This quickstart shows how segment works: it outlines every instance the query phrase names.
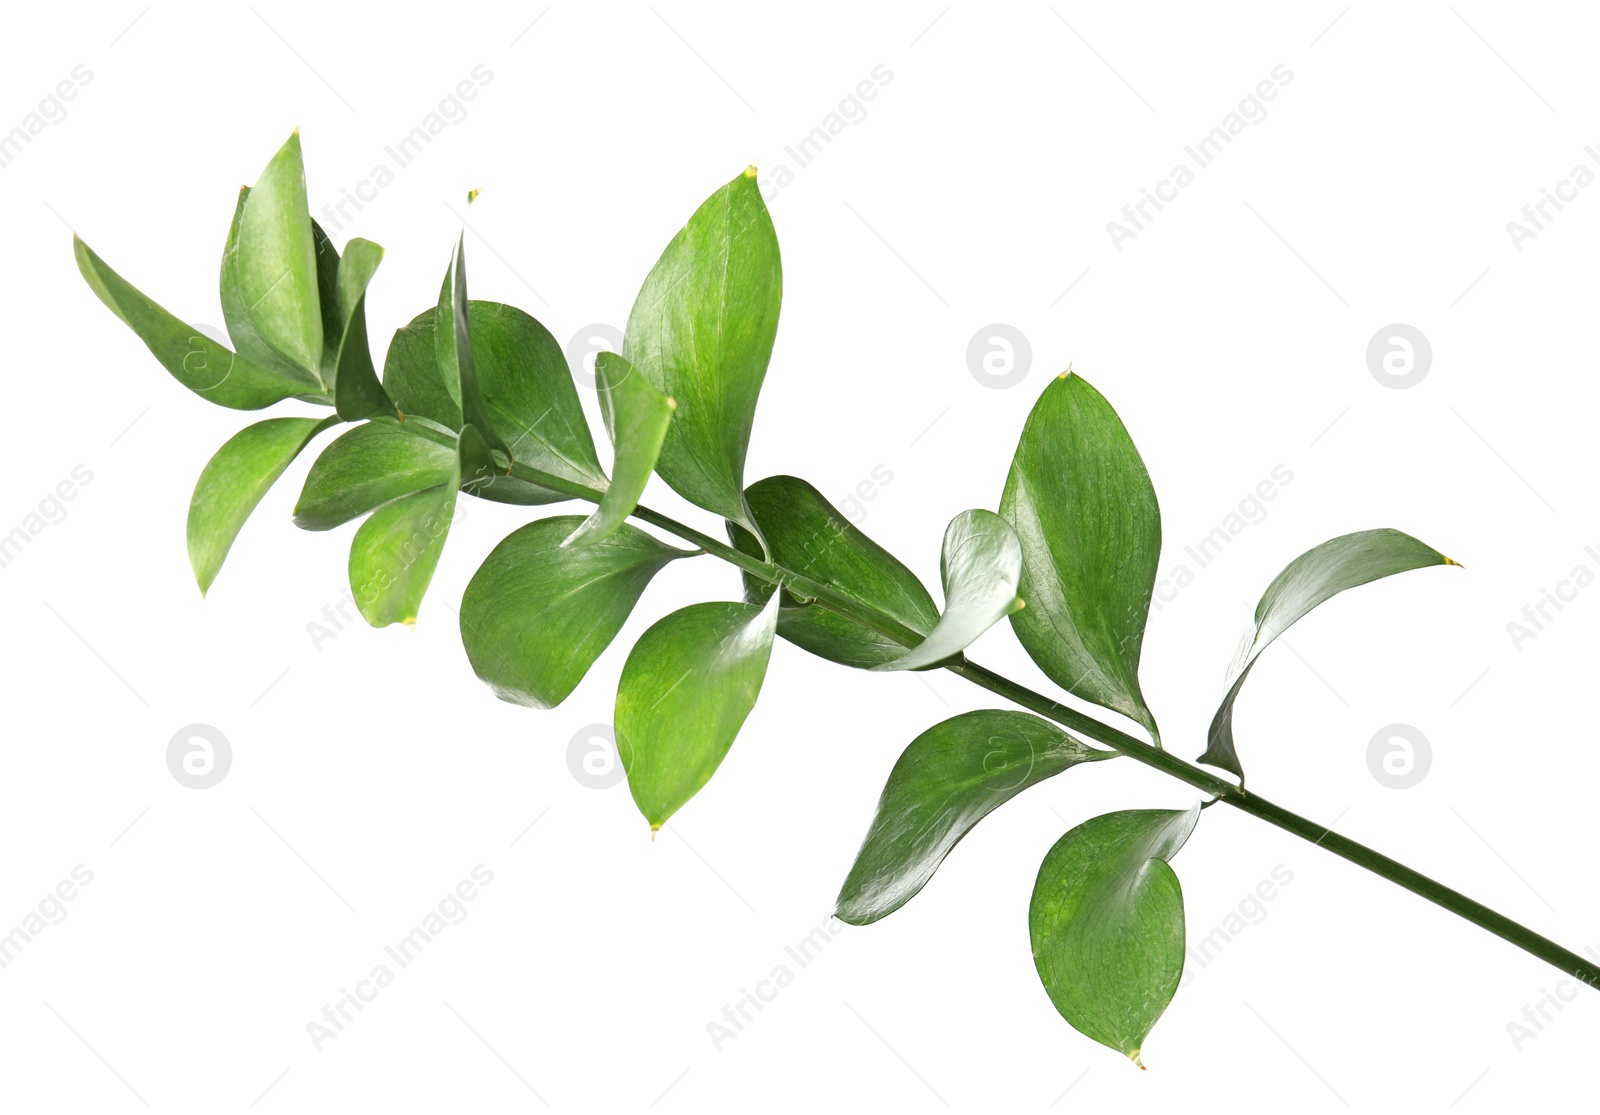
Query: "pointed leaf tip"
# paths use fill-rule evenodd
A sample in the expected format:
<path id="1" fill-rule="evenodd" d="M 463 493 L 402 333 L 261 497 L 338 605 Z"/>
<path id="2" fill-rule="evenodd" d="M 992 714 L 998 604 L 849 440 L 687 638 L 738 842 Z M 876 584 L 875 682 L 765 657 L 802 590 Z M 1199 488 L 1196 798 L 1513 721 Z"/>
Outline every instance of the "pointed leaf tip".
<path id="1" fill-rule="evenodd" d="M 781 262 L 775 229 L 752 173 L 747 172 L 724 185 L 698 208 L 665 249 L 644 282 L 627 320 L 622 354 L 660 394 L 678 399 L 684 416 L 667 432 L 655 471 L 669 485 L 694 504 L 753 531 L 750 512 L 743 498 L 745 462 L 760 390 L 767 371 L 779 320 L 782 285 Z"/>
<path id="2" fill-rule="evenodd" d="M 661 619 L 641 636 L 624 664 L 616 698 L 615 731 L 630 790 L 639 810 L 654 827 L 661 826 L 709 782 L 756 702 L 766 672 L 776 626 L 778 595 L 764 607 L 746 603 L 708 602 L 688 606 Z"/>
<path id="3" fill-rule="evenodd" d="M 1013 628 L 1027 653 L 1056 684 L 1078 696 L 1138 720 L 1156 737 L 1156 720 L 1142 694 L 1138 674 L 1146 622 L 1153 595 L 1161 543 L 1160 509 L 1147 471 L 1128 432 L 1109 402 L 1069 367 L 1044 389 L 1024 425 L 1002 496 L 1000 511 L 1015 529 L 1022 545 L 1023 567 L 1019 593 L 1029 605 L 1011 615 Z"/>
<path id="4" fill-rule="evenodd" d="M 1310 612 L 1341 592 L 1400 573 L 1430 566 L 1459 564 L 1413 537 L 1391 528 L 1379 528 L 1335 537 L 1303 553 L 1282 570 L 1265 591 L 1256 608 L 1253 629 L 1241 651 L 1239 670 L 1217 711 L 1209 728 L 1207 750 L 1196 760 L 1222 769 L 1244 780 L 1233 734 L 1234 705 L 1256 660 L 1276 638 Z"/>
<path id="5" fill-rule="evenodd" d="M 1051 848 L 1040 868 L 1028 911 L 1036 971 L 1056 1008 L 1073 1027 L 1097 1042 L 1123 1053 L 1142 1068 L 1141 1045 L 1169 1004 L 1181 979 L 1185 953 L 1185 924 L 1181 886 L 1169 862 L 1194 830 L 1200 807 L 1198 803 L 1188 810 L 1126 810 L 1097 816 L 1069 831 Z"/>
<path id="6" fill-rule="evenodd" d="M 1058 727 L 1026 712 L 986 710 L 962 714 L 937 724 L 914 739 L 897 760 L 884 787 L 872 823 L 837 898 L 834 915 L 848 924 L 870 924 L 901 908 L 927 884 L 949 853 L 985 816 L 1034 785 L 1082 763 L 1115 757 L 1115 753 L 1090 748 Z"/>

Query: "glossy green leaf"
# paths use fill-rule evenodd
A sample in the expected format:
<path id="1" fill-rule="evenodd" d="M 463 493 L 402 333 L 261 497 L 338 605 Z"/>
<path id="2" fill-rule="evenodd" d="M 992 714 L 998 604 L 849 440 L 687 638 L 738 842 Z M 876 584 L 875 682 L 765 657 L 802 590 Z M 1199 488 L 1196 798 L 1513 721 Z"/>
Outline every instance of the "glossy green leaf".
<path id="1" fill-rule="evenodd" d="M 1321 603 L 1348 589 L 1412 569 L 1457 563 L 1416 539 L 1397 530 L 1382 528 L 1339 536 L 1307 551 L 1288 565 L 1269 586 L 1256 607 L 1253 633 L 1241 652 L 1236 668 L 1239 672 L 1210 725 L 1207 750 L 1198 760 L 1224 769 L 1243 779 L 1243 772 L 1236 751 L 1232 725 L 1235 702 L 1257 658 L 1272 641 Z"/>
<path id="2" fill-rule="evenodd" d="M 615 732 L 634 800 L 655 832 L 707 783 L 720 764 L 757 699 L 766 672 L 775 630 L 778 606 L 775 599 L 763 607 L 745 603 L 713 602 L 695 604 L 670 614 L 648 629 L 631 651 L 621 674 L 615 710 Z"/>
<path id="3" fill-rule="evenodd" d="M 651 476 L 676 406 L 673 400 L 660 394 L 619 355 L 601 352 L 594 363 L 603 418 L 616 449 L 612 479 L 597 508 L 566 541 L 565 545 L 588 545 L 606 537 L 619 528 L 632 513 Z"/>
<path id="4" fill-rule="evenodd" d="M 609 483 L 597 455 L 562 348 L 538 321 L 512 306 L 475 300 L 470 305 L 472 347 L 477 378 L 500 440 L 508 446 L 515 461 L 599 492 Z M 463 424 L 461 409 L 448 390 L 437 357 L 437 312 L 428 310 L 395 334 L 385 361 L 384 386 L 403 414 L 424 416 L 455 431 Z M 569 499 L 568 495 L 511 478 L 483 495 L 507 503 L 538 504 Z"/>
<path id="5" fill-rule="evenodd" d="M 74 236 L 74 252 L 81 274 L 100 300 L 128 325 L 169 373 L 191 391 L 218 405 L 239 410 L 258 410 L 288 398 L 304 398 L 326 404 L 328 400 L 320 394 L 320 385 L 307 373 L 289 374 L 264 367 L 236 354 L 166 311 L 118 275 L 80 239 Z"/>
<path id="6" fill-rule="evenodd" d="M 257 337 L 298 368 L 321 379 L 324 340 L 322 304 L 318 284 L 317 251 L 307 202 L 305 178 L 298 131 L 295 132 L 268 164 L 244 200 L 239 224 L 236 279 L 239 298 Z"/>
<path id="7" fill-rule="evenodd" d="M 670 486 L 696 505 L 751 527 L 743 499 L 744 466 L 759 392 L 768 366 L 778 323 L 782 287 L 781 266 L 775 233 L 752 168 L 712 195 L 672 240 L 644 282 L 627 322 L 623 354 L 659 392 L 676 400 L 678 408 L 655 469 Z"/>
<path id="8" fill-rule="evenodd" d="M 459 236 L 448 270 L 442 284 L 437 309 L 436 356 L 444 383 L 452 398 L 461 408 L 464 421 L 477 427 L 494 448 L 510 452 L 510 448 L 499 436 L 491 419 L 490 411 L 479 382 L 474 358 L 473 335 L 467 285 L 463 233 Z"/>
<path id="9" fill-rule="evenodd" d="M 342 344 L 346 315 L 339 300 L 339 275 L 341 260 L 339 253 L 319 224 L 313 219 L 311 225 L 316 256 L 317 281 L 324 339 L 320 375 L 328 394 L 335 393 L 339 356 Z"/>
<path id="10" fill-rule="evenodd" d="M 461 605 L 461 637 L 474 671 L 504 700 L 536 708 L 552 708 L 564 701 L 621 628 L 651 579 L 671 561 L 688 555 L 625 523 L 610 535 L 581 547 L 563 547 L 563 541 L 582 521 L 581 516 L 561 516 L 533 522 L 511 533 L 492 551 L 467 586 Z"/>
<path id="11" fill-rule="evenodd" d="M 252 362 L 299 377 L 305 373 L 260 337 L 247 311 L 238 283 L 238 237 L 249 187 L 241 187 L 223 256 L 219 278 L 220 298 L 227 330 L 239 354 Z M 324 339 L 320 378 L 330 394 L 335 381 L 339 348 L 343 329 L 343 316 L 339 310 L 337 284 L 339 254 L 321 227 L 313 220 L 311 224 L 316 256 L 317 285 L 323 325 Z"/>
<path id="12" fill-rule="evenodd" d="M 431 307 L 394 332 L 385 356 L 382 385 L 399 410 L 408 417 L 425 417 L 453 431 L 459 430 L 463 423 L 460 407 L 448 391 L 440 372 L 436 353 L 437 309 Z M 479 315 L 479 302 L 470 309 L 475 320 Z M 483 327 L 480 321 L 476 332 L 482 337 Z"/>
<path id="13" fill-rule="evenodd" d="M 367 288 L 383 257 L 383 249 L 373 242 L 358 238 L 350 240 L 337 266 L 336 289 L 341 319 L 334 377 L 334 394 L 336 409 L 342 420 L 351 421 L 380 416 L 396 416 L 396 410 L 380 383 L 371 358 L 365 319 L 364 301 Z"/>
<path id="14" fill-rule="evenodd" d="M 547 492 L 508 474 L 503 454 L 496 456 L 486 437 L 470 424 L 464 424 L 460 430 L 459 451 L 462 469 L 460 489 L 476 497 L 504 503 L 523 505 L 550 502 Z"/>
<path id="15" fill-rule="evenodd" d="M 1072 829 L 1053 846 L 1041 865 L 1030 904 L 1029 925 L 1036 969 L 1054 1005 L 1069 1023 L 1090 1038 L 1120 1052 L 1139 1065 L 1142 1043 L 1173 997 L 1183 972 L 1185 927 L 1181 887 L 1168 862 L 1189 837 L 1199 816 L 1199 805 L 1187 810 L 1129 810 L 1100 815 Z"/>
<path id="16" fill-rule="evenodd" d="M 807 482 L 796 477 L 779 475 L 760 480 L 746 491 L 746 499 L 778 565 L 829 585 L 843 594 L 887 614 L 917 633 L 926 636 L 938 621 L 938 608 L 928 591 L 908 568 L 868 537 Z M 804 606 L 786 594 L 778 619 L 778 635 L 825 659 L 860 668 L 869 668 L 889 662 L 905 653 L 905 647 L 888 637 L 813 604 Z M 736 546 L 753 557 L 762 557 L 761 546 L 750 532 L 730 523 L 729 533 Z M 753 603 L 764 604 L 775 591 L 769 583 L 745 576 L 745 597 Z"/>
<path id="17" fill-rule="evenodd" d="M 453 467 L 445 483 L 385 502 L 360 525 L 352 542 L 349 563 L 350 587 L 358 609 L 372 627 L 382 627 L 398 622 L 413 626 L 444 547 L 454 515 L 459 479 L 459 467 Z"/>
<path id="18" fill-rule="evenodd" d="M 1160 550 L 1161 531 L 1158 505 L 1146 469 L 1123 424 L 1106 400 L 1079 376 L 1068 373 L 1049 383 L 1027 419 L 1002 496 L 1001 513 L 1015 527 L 1023 549 L 1022 595 L 1028 606 L 1011 617 L 1018 639 L 1044 673 L 1065 690 L 1140 721 L 1158 739 L 1156 724 L 1139 687 L 1138 668 Z"/>
<path id="19" fill-rule="evenodd" d="M 1024 606 L 1018 591 L 1023 552 L 1016 533 L 1000 515 L 976 508 L 957 515 L 947 527 L 940 563 L 946 606 L 935 627 L 920 644 L 888 662 L 873 668 L 881 672 L 925 668 L 960 653 L 993 625 Z"/>
<path id="20" fill-rule="evenodd" d="M 985 710 L 966 713 L 937 724 L 917 737 L 900 756 L 887 780 L 869 830 L 837 899 L 835 916 L 850 924 L 863 925 L 876 921 L 899 909 L 923 888 L 955 845 L 985 816 L 1023 791 L 1082 762 L 1115 757 L 1115 753 L 1092 748 L 1043 719 L 1018 711 Z"/>
<path id="21" fill-rule="evenodd" d="M 261 499 L 296 456 L 318 433 L 336 423 L 337 419 L 286 417 L 263 420 L 242 430 L 222 446 L 203 469 L 193 493 L 188 516 L 187 533 L 189 559 L 201 591 L 204 596 L 220 570 L 234 540 Z"/>
<path id="22" fill-rule="evenodd" d="M 278 371 L 297 379 L 305 378 L 306 373 L 262 339 L 248 313 L 238 282 L 238 235 L 250 187 L 241 186 L 220 267 L 219 286 L 220 299 L 227 331 L 239 355 L 265 368 Z"/>
<path id="23" fill-rule="evenodd" d="M 505 479 L 505 471 L 495 458 L 486 438 L 473 425 L 467 424 L 462 426 L 458 436 L 458 459 L 460 463 L 460 489 L 471 494 L 477 494 Z"/>
<path id="24" fill-rule="evenodd" d="M 294 512 L 294 524 L 308 530 L 328 530 L 355 519 L 391 501 L 450 482 L 457 472 L 457 451 L 412 432 L 394 420 L 376 420 L 349 429 L 325 449 L 310 469 Z"/>

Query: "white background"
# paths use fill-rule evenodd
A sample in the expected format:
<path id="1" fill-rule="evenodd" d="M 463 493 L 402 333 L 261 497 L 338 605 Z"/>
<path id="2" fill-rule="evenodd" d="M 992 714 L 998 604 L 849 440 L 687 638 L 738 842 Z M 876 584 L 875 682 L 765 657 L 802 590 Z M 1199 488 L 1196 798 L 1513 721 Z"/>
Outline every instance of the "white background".
<path id="1" fill-rule="evenodd" d="M 1210 809 L 1178 859 L 1192 941 L 1211 932 L 1280 864 L 1293 879 L 1179 994 L 1145 1046 L 1146 1074 L 1074 1032 L 1055 1012 L 1033 973 L 1025 912 L 1038 860 L 1064 829 L 1109 808 L 1188 805 L 1193 793 L 1127 761 L 1047 782 L 984 822 L 911 905 L 875 927 L 846 930 L 720 1053 L 706 1027 L 826 918 L 892 761 L 918 731 L 986 699 L 956 677 L 851 673 L 779 643 L 760 703 L 715 779 L 652 844 L 624 786 L 594 791 L 568 772 L 568 740 L 609 713 L 624 648 L 666 610 L 737 593 L 736 576 L 711 560 L 676 564 L 655 581 L 614 646 L 563 707 L 541 714 L 497 702 L 467 666 L 453 612 L 482 556 L 528 512 L 467 500 L 415 630 L 350 627 L 316 648 L 307 627 L 341 599 L 349 534 L 297 532 L 288 519 L 309 454 L 268 495 L 203 604 L 184 559 L 184 523 L 193 477 L 248 416 L 208 406 L 173 382 L 81 283 L 70 255 L 69 225 L 133 282 L 189 321 L 219 324 L 215 271 L 237 191 L 300 126 L 314 211 L 354 186 L 480 62 L 494 75 L 460 118 L 344 229 L 389 249 L 367 306 L 375 345 L 435 298 L 468 187 L 482 187 L 467 239 L 474 295 L 528 308 L 563 342 L 591 322 L 622 324 L 641 278 L 696 204 L 753 160 L 766 177 L 879 64 L 893 74 L 866 112 L 772 198 L 788 294 L 747 473 L 798 472 L 840 501 L 879 464 L 893 473 L 862 525 L 935 586 L 939 537 L 954 512 L 995 505 L 1021 422 L 1048 378 L 1071 364 L 1116 405 L 1141 448 L 1164 507 L 1163 577 L 1278 464 L 1294 479 L 1149 625 L 1143 679 L 1171 749 L 1196 755 L 1255 598 L 1288 559 L 1335 533 L 1392 524 L 1465 563 L 1405 575 L 1329 603 L 1265 655 L 1241 703 L 1237 734 L 1253 788 L 1465 890 L 1574 948 L 1600 944 L 1600 900 L 1593 885 L 1594 678 L 1600 588 L 1588 589 L 1518 650 L 1505 626 L 1600 544 L 1592 503 L 1594 253 L 1600 189 L 1586 189 L 1518 252 L 1505 227 L 1600 141 L 1592 84 L 1595 17 L 1575 6 L 1179 5 L 555 5 L 149 7 L 136 3 L 14 10 L 0 92 L 3 132 L 82 63 L 93 80 L 1 173 L 8 390 L 0 534 L 18 525 L 79 464 L 94 478 L 0 575 L 6 618 L 7 775 L 0 790 L 0 929 L 16 925 L 79 863 L 94 879 L 0 976 L 0 1105 L 18 1111 L 594 1110 L 1167 1110 L 1175 1103 L 1253 1111 L 1567 1109 L 1589 1093 L 1600 1002 L 1587 990 L 1519 1049 L 1507 1029 L 1560 975 L 1501 941 L 1316 848 L 1226 808 Z M 321 1053 L 306 1027 L 480 863 L 494 882 Z M 1105 228 L 1281 64 L 1294 75 L 1255 123 L 1119 253 Z M 226 734 L 234 766 L 212 790 L 185 789 L 166 770 L 168 739 L 196 721 Z M 1394 391 L 1368 372 L 1367 342 L 1392 322 L 1424 331 L 1434 362 L 1418 386 Z M 992 322 L 1024 331 L 1034 363 L 1019 386 L 996 391 L 968 371 L 967 343 Z M 1414 789 L 1390 790 L 1368 771 L 1368 740 L 1396 721 L 1427 736 L 1433 765 Z M 1002 625 L 972 655 L 1031 684 L 1046 685 Z M 657 481 L 647 501 L 706 525 Z"/>

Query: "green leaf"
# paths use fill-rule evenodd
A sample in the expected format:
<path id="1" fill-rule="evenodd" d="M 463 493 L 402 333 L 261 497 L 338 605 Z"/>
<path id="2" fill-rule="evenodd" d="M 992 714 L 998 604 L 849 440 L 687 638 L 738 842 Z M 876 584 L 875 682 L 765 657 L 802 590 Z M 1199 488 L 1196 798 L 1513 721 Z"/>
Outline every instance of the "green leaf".
<path id="1" fill-rule="evenodd" d="M 189 559 L 203 597 L 220 570 L 234 540 L 262 497 L 297 455 L 318 433 L 337 423 L 337 419 L 287 417 L 264 420 L 242 430 L 222 446 L 203 469 L 191 499 L 187 527 Z"/>
<path id="2" fill-rule="evenodd" d="M 1036 969 L 1053 1003 L 1067 1021 L 1089 1038 L 1125 1054 L 1142 1068 L 1139 1055 L 1144 1040 L 1170 1002 L 1180 980 L 1184 963 L 1185 929 L 1181 887 L 1168 862 L 1189 837 L 1199 816 L 1199 804 L 1186 811 L 1130 810 L 1099 815 L 1071 830 L 1052 847 L 1041 865 L 1030 904 L 1029 925 Z"/>
<path id="3" fill-rule="evenodd" d="M 1033 715 L 1014 711 L 983 710 L 958 715 L 923 732 L 904 750 L 889 776 L 867 835 L 837 899 L 835 916 L 850 924 L 866 925 L 899 909 L 922 889 L 954 846 L 985 816 L 1023 791 L 1082 762 L 1115 757 L 1115 753 L 1089 747 L 1056 726 Z"/>
<path id="4" fill-rule="evenodd" d="M 319 372 L 328 394 L 336 394 L 338 364 L 345 326 L 345 313 L 340 303 L 339 288 L 340 254 L 319 224 L 313 219 L 311 225 L 316 256 L 317 281 L 323 331 L 323 352 Z"/>
<path id="5" fill-rule="evenodd" d="M 625 523 L 605 538 L 581 547 L 563 547 L 563 541 L 582 521 L 581 516 L 561 516 L 528 523 L 505 538 L 490 554 L 465 588 L 460 615 L 462 640 L 474 671 L 504 700 L 536 708 L 552 708 L 564 701 L 619 631 L 651 579 L 671 561 L 688 555 Z"/>
<path id="6" fill-rule="evenodd" d="M 477 427 L 494 448 L 510 452 L 509 446 L 499 437 L 491 420 L 490 412 L 479 384 L 474 360 L 473 339 L 465 268 L 464 237 L 461 233 L 441 288 L 437 312 L 436 355 L 445 385 L 452 398 L 461 408 L 464 421 Z"/>
<path id="7" fill-rule="evenodd" d="M 220 295 L 226 327 L 240 355 L 267 368 L 282 371 L 297 377 L 305 374 L 260 337 L 246 309 L 238 284 L 238 235 L 250 187 L 241 186 L 223 256 L 219 281 Z M 323 357 L 320 372 L 321 381 L 331 388 L 335 382 L 337 358 L 343 327 L 337 296 L 338 253 L 321 227 L 313 220 L 311 225 L 316 252 L 318 291 L 324 331 Z"/>
<path id="8" fill-rule="evenodd" d="M 265 368 L 283 373 L 297 379 L 303 379 L 306 373 L 261 338 L 249 316 L 238 282 L 238 235 L 250 187 L 241 186 L 222 259 L 219 280 L 219 290 L 225 325 L 239 355 Z"/>
<path id="9" fill-rule="evenodd" d="M 632 513 L 650 478 L 675 409 L 675 401 L 660 394 L 619 355 L 601 352 L 594 363 L 603 418 L 616 448 L 613 477 L 597 508 L 563 545 L 587 545 L 604 538 L 620 527 Z"/>
<path id="10" fill-rule="evenodd" d="M 561 346 L 538 321 L 512 306 L 476 300 L 470 304 L 472 348 L 478 380 L 500 440 L 508 446 L 515 461 L 599 492 L 609 483 L 597 455 Z M 437 311 L 428 310 L 396 333 L 387 354 L 383 383 L 403 414 L 423 416 L 455 431 L 463 425 L 461 409 L 446 387 L 437 357 Z M 526 505 L 556 502 L 571 496 L 512 478 L 482 493 L 487 498 Z"/>
<path id="11" fill-rule="evenodd" d="M 351 421 L 380 416 L 396 416 L 396 409 L 379 382 L 371 357 L 365 319 L 364 301 L 367 288 L 384 254 L 383 249 L 373 242 L 357 238 L 351 240 L 337 266 L 336 290 L 341 319 L 333 383 L 336 409 L 342 420 Z"/>
<path id="12" fill-rule="evenodd" d="M 1288 565 L 1267 588 L 1256 608 L 1253 634 L 1239 655 L 1236 677 L 1210 725 L 1207 751 L 1197 760 L 1231 772 L 1243 780 L 1243 773 L 1235 748 L 1232 723 L 1235 702 L 1257 658 L 1272 641 L 1321 603 L 1348 589 L 1402 572 L 1430 566 L 1459 564 L 1420 541 L 1397 530 L 1382 528 L 1339 536 L 1307 551 Z"/>
<path id="13" fill-rule="evenodd" d="M 410 417 L 425 417 L 453 431 L 459 430 L 463 423 L 460 407 L 448 391 L 440 372 L 436 353 L 437 309 L 430 308 L 396 331 L 391 340 L 385 358 L 383 373 L 383 386 L 400 411 Z M 476 319 L 478 311 L 475 304 L 471 312 Z M 477 332 L 482 335 L 481 323 Z"/>
<path id="14" fill-rule="evenodd" d="M 546 491 L 509 475 L 506 469 L 495 457 L 487 438 L 471 424 L 464 424 L 459 435 L 459 450 L 461 465 L 460 489 L 477 497 L 503 503 L 522 504 L 550 502 L 544 498 L 527 498 L 530 489 L 542 496 Z"/>
<path id="15" fill-rule="evenodd" d="M 615 708 L 615 732 L 634 800 L 654 833 L 707 783 L 723 759 L 755 703 L 764 678 L 775 632 L 777 600 L 763 607 L 745 603 L 713 602 L 695 604 L 670 614 L 648 629 L 631 651 L 622 671 Z"/>
<path id="16" fill-rule="evenodd" d="M 242 357 L 170 314 L 117 274 L 80 239 L 74 236 L 74 252 L 81 274 L 100 300 L 131 328 L 163 366 L 183 385 L 216 405 L 242 410 L 258 410 L 288 398 L 303 398 L 325 404 L 329 401 L 320 395 L 320 385 L 306 373 L 290 374 L 269 369 Z"/>
<path id="17" fill-rule="evenodd" d="M 328 530 L 361 516 L 393 500 L 450 482 L 457 472 L 457 451 L 411 432 L 392 420 L 378 420 L 359 425 L 343 434 L 324 450 L 308 473 L 294 513 L 294 524 L 306 530 Z"/>
<path id="18" fill-rule="evenodd" d="M 693 503 L 751 528 L 743 497 L 744 466 L 759 392 L 768 366 L 779 318 L 782 282 L 777 239 L 752 167 L 711 196 L 670 243 L 644 282 L 627 322 L 623 354 L 659 392 L 676 400 L 679 411 L 668 432 L 656 470 L 669 485 Z"/>
<path id="19" fill-rule="evenodd" d="M 317 250 L 309 214 L 299 135 L 297 130 L 267 165 L 244 201 L 238 229 L 237 292 L 256 335 L 299 369 L 321 379 L 324 339 L 322 306 L 318 283 Z"/>
<path id="20" fill-rule="evenodd" d="M 920 644 L 888 662 L 873 668 L 878 671 L 895 671 L 926 668 L 961 652 L 994 624 L 1024 606 L 1017 593 L 1023 553 L 1016 533 L 1002 517 L 986 510 L 976 509 L 960 513 L 949 523 L 944 540 L 940 569 L 947 604 L 935 627 Z"/>
<path id="21" fill-rule="evenodd" d="M 467 424 L 462 426 L 458 436 L 458 458 L 460 462 L 460 490 L 475 494 L 505 478 L 504 471 L 495 459 L 487 440 L 474 426 Z"/>
<path id="22" fill-rule="evenodd" d="M 398 622 L 414 627 L 420 605 L 436 568 L 453 519 L 459 481 L 459 464 L 455 465 L 444 483 L 384 503 L 360 525 L 352 542 L 349 564 L 350 586 L 358 608 L 371 627 L 382 627 Z"/>
<path id="23" fill-rule="evenodd" d="M 938 621 L 938 609 L 927 590 L 911 571 L 861 531 L 805 480 L 781 475 L 760 480 L 746 491 L 746 500 L 777 564 L 831 586 L 840 593 L 887 614 L 919 634 L 926 635 Z M 815 605 L 801 605 L 786 594 L 777 627 L 778 635 L 825 659 L 860 668 L 879 666 L 904 654 L 905 648 L 890 638 Z M 748 532 L 730 523 L 729 536 L 740 550 L 761 559 L 761 544 Z M 745 575 L 745 599 L 763 605 L 775 592 L 769 583 Z"/>
<path id="24" fill-rule="evenodd" d="M 1018 639 L 1042 671 L 1065 690 L 1142 722 L 1159 743 L 1156 723 L 1139 688 L 1138 667 L 1160 550 L 1160 518 L 1156 498 L 1144 465 L 1121 421 L 1106 400 L 1078 375 L 1066 374 L 1049 383 L 1027 419 L 1002 496 L 1001 513 L 1016 528 L 1023 550 L 1022 595 L 1028 606 L 1011 617 Z"/>

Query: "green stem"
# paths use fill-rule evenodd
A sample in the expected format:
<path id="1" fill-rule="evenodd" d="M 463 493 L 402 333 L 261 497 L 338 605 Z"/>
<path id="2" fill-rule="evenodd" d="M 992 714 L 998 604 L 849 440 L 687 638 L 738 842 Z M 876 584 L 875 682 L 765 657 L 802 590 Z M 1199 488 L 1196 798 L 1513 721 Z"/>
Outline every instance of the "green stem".
<path id="1" fill-rule="evenodd" d="M 1600 983 L 1600 966 L 1449 887 L 1385 855 L 1191 764 L 971 662 L 958 662 L 947 669 L 1027 709 L 1106 744 L 1120 752 L 1213 795 L 1225 803 L 1322 847 L 1472 922 L 1592 987 Z"/>
<path id="2" fill-rule="evenodd" d="M 1590 986 L 1600 985 L 1599 965 L 1404 864 L 1284 808 L 1197 765 L 995 673 L 958 654 L 944 668 L 1020 706 L 1177 779 L 1229 805 L 1329 851 L 1396 884 L 1481 927 Z M 882 612 L 827 585 L 752 556 L 658 512 L 639 505 L 634 516 L 738 567 L 743 571 L 871 629 L 904 646 L 917 646 L 923 636 Z M 515 463 L 511 475 L 595 503 L 604 493 Z"/>

